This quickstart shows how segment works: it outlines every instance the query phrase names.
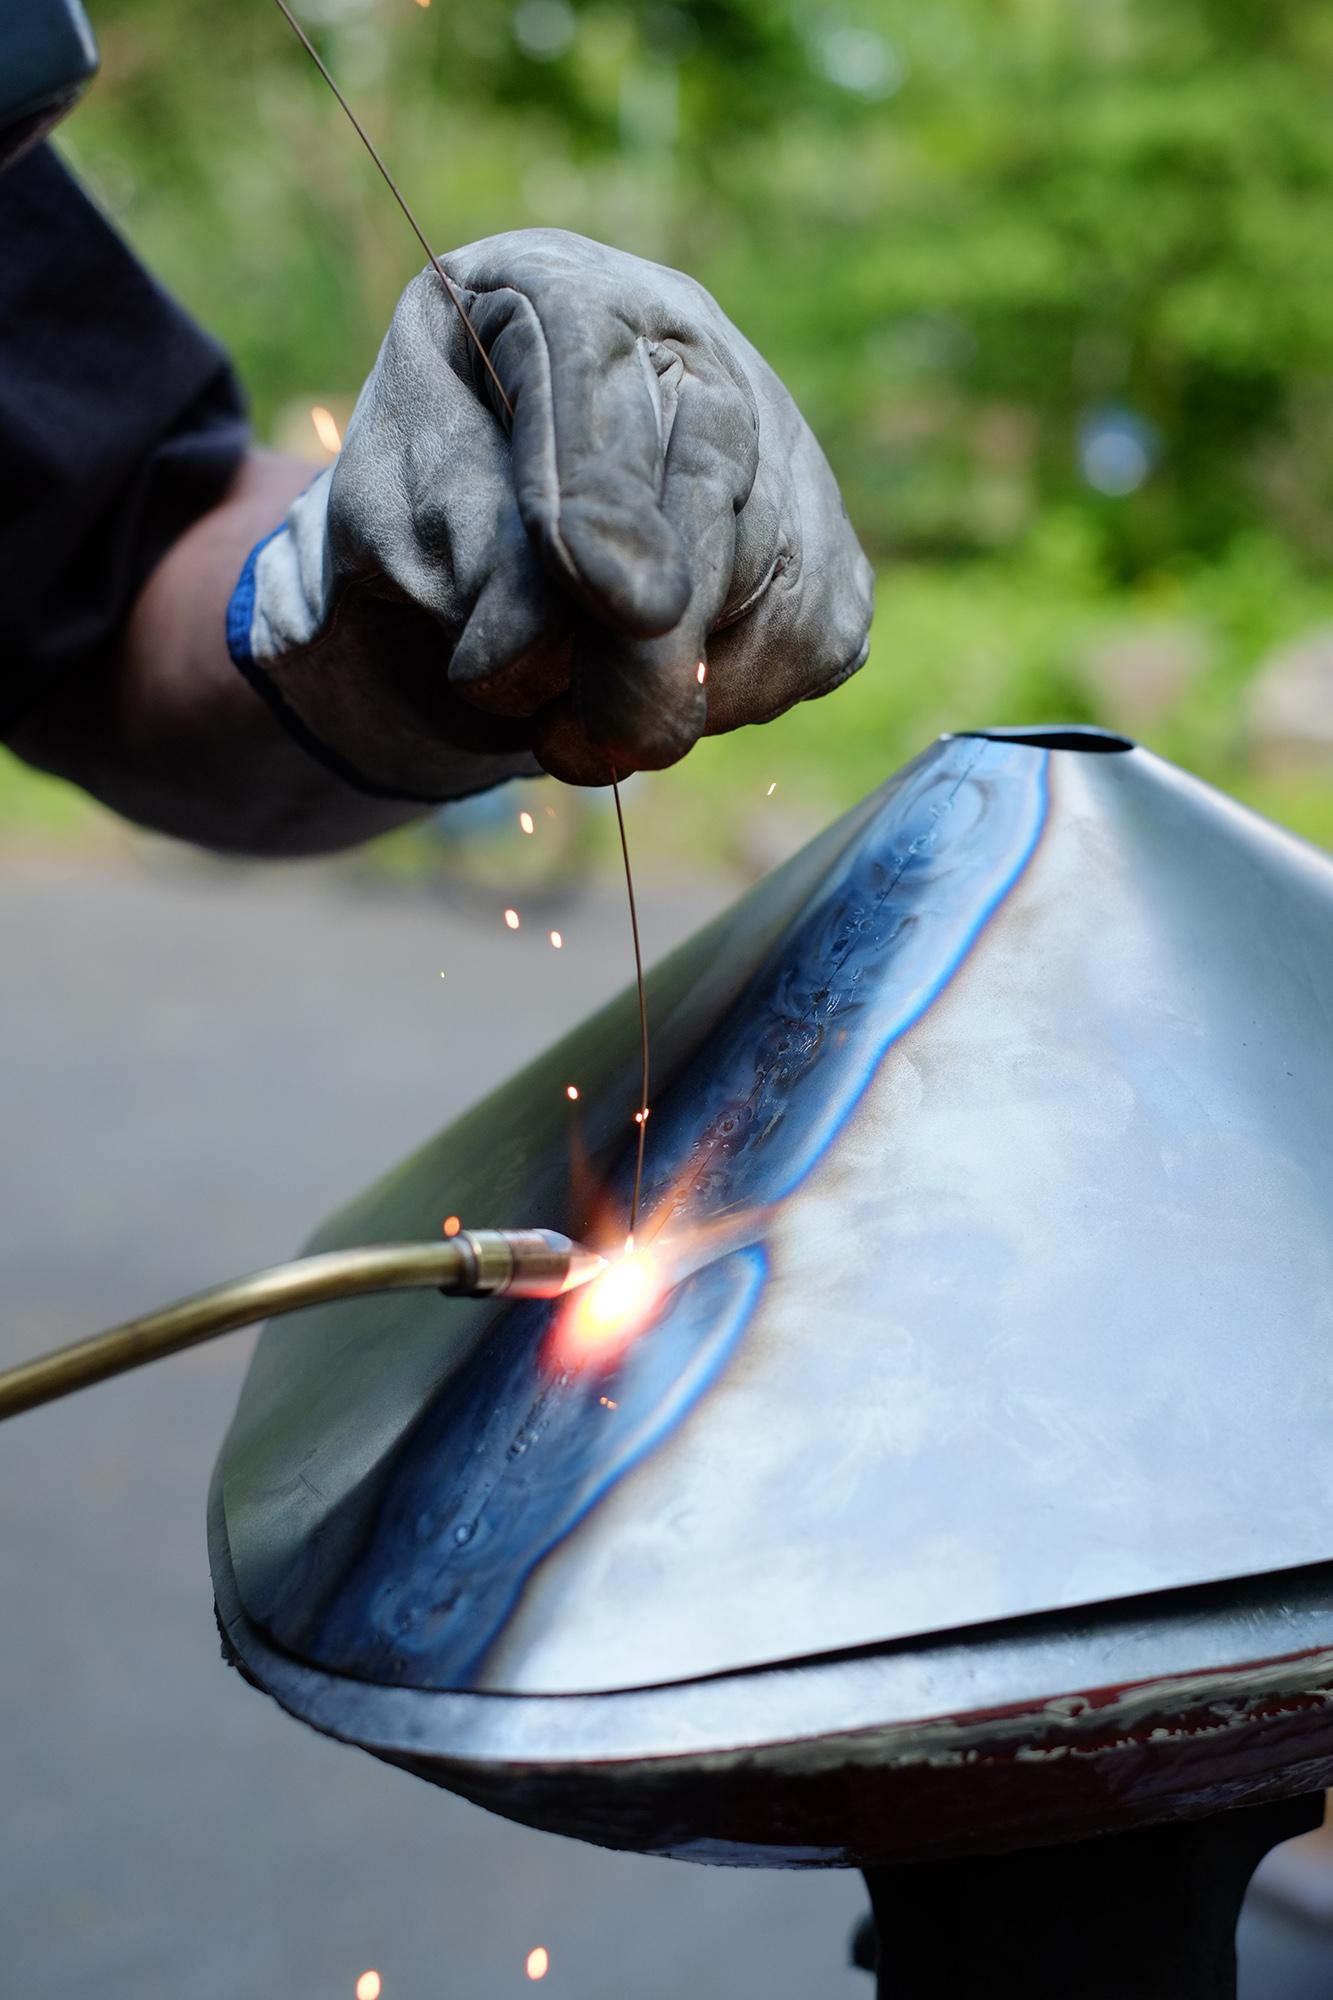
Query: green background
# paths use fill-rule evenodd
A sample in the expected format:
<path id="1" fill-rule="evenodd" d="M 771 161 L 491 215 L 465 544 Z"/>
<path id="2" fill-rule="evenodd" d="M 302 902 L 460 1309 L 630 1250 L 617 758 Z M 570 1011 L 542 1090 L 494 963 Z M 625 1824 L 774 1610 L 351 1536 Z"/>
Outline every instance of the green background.
<path id="1" fill-rule="evenodd" d="M 711 742 L 649 788 L 646 815 L 667 845 L 741 850 L 775 780 L 785 809 L 812 816 L 857 796 L 942 727 L 1073 718 L 1121 727 L 1317 838 L 1333 843 L 1333 769 L 1318 742 L 1275 737 L 1254 690 L 1274 654 L 1296 642 L 1333 657 L 1333 115 L 1333 8 L 1232 0 L 682 0 L 670 5 L 310 0 L 301 14 L 441 249 L 505 227 L 557 223 L 692 270 L 775 363 L 823 439 L 881 581 L 871 664 L 855 683 L 769 728 Z M 90 0 L 104 72 L 62 133 L 63 147 L 156 271 L 229 346 L 249 387 L 258 434 L 314 450 L 309 405 L 347 409 L 419 252 L 340 114 L 267 0 Z M 10 822 L 84 825 L 53 789 L 6 766 L 0 787 Z M 1099 484 L 1088 442 L 1109 429 L 1130 436 L 1130 475 Z"/>

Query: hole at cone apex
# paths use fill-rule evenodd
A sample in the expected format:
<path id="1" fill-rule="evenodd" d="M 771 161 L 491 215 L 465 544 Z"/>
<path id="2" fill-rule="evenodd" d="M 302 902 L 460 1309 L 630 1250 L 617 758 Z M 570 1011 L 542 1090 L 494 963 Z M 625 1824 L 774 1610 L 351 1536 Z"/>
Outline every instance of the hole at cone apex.
<path id="1" fill-rule="evenodd" d="M 1020 727 L 953 732 L 959 737 L 1018 743 L 1046 749 L 1102 754 L 1126 752 L 1135 748 L 1133 741 L 1120 735 L 1090 726 L 1071 726 L 1029 729 Z"/>

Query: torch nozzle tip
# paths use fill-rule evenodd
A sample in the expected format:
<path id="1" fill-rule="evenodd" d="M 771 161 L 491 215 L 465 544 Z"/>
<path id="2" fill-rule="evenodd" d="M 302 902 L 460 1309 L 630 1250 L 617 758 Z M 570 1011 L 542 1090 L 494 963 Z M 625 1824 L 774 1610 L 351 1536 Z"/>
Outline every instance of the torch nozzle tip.
<path id="1" fill-rule="evenodd" d="M 587 1285 L 603 1273 L 608 1267 L 608 1260 L 600 1254 L 581 1244 L 576 1243 L 571 1246 L 568 1270 L 561 1289 L 563 1294 Z"/>

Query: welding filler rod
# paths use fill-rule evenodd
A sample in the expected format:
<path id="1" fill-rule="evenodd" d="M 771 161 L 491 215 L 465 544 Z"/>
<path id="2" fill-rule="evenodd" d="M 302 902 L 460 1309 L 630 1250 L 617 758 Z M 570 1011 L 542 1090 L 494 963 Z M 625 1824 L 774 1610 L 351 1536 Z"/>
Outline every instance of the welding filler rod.
<path id="1" fill-rule="evenodd" d="M 554 1298 L 587 1283 L 606 1267 L 602 1256 L 556 1232 L 539 1229 L 462 1231 L 441 1241 L 376 1245 L 318 1253 L 220 1285 L 0 1373 L 0 1420 L 225 1333 L 285 1313 L 341 1299 L 400 1290 L 436 1290 L 450 1297 Z"/>

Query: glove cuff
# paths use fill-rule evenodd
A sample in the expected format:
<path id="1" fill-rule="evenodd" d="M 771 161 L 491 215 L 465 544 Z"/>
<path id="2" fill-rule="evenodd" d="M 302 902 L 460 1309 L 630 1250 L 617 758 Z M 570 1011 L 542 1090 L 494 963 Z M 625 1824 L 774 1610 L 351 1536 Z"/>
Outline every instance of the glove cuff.
<path id="1" fill-rule="evenodd" d="M 329 744 L 320 738 L 285 697 L 276 679 L 255 651 L 260 632 L 272 637 L 272 622 L 258 615 L 258 563 L 262 552 L 290 530 L 285 522 L 261 539 L 250 551 L 226 610 L 226 635 L 229 655 L 250 686 L 266 705 L 291 739 L 308 755 L 349 787 L 369 797 L 428 805 L 445 804 L 445 797 L 419 794 L 384 785 L 369 777 Z"/>
<path id="2" fill-rule="evenodd" d="M 229 656 L 293 741 L 344 784 L 370 797 L 429 807 L 484 791 L 511 778 L 539 772 L 523 725 L 480 714 L 449 688 L 440 631 L 416 605 L 356 583 L 344 585 L 331 608 L 325 583 L 327 478 L 323 475 L 295 504 L 285 523 L 251 550 L 228 606 L 226 625 Z"/>

